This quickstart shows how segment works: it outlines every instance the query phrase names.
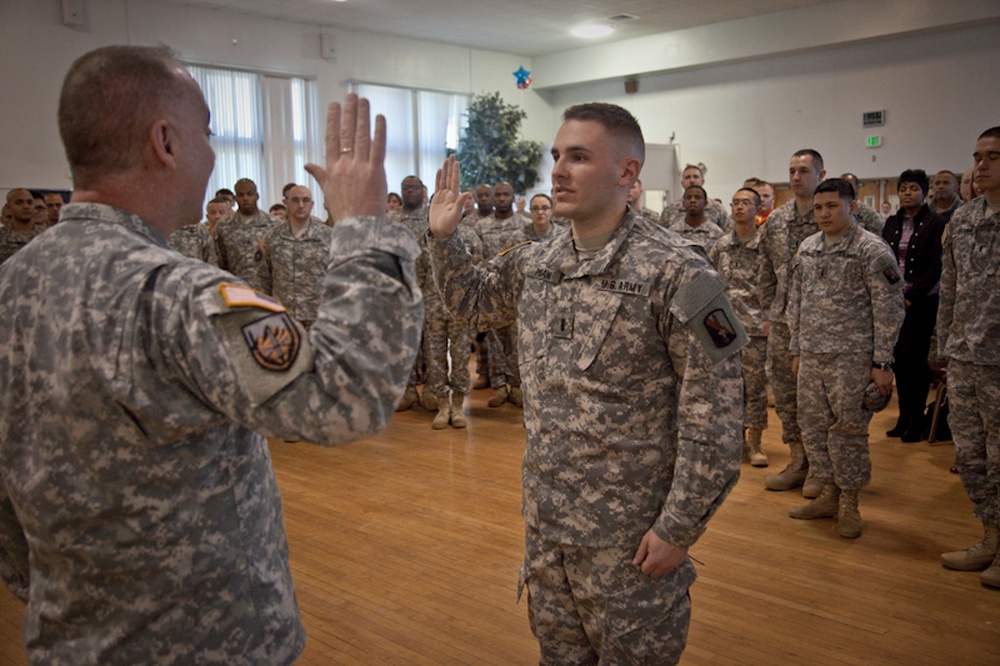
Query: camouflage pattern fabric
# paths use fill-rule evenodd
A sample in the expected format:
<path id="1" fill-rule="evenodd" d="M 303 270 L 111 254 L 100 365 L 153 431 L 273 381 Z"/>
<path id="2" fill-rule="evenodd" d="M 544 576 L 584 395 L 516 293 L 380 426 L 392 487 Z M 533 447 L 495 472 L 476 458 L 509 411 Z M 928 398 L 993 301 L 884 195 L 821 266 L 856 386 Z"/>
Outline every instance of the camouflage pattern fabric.
<path id="1" fill-rule="evenodd" d="M 856 490 L 867 486 L 871 479 L 871 462 L 868 449 L 868 428 L 872 414 L 863 407 L 864 391 L 871 381 L 871 355 L 865 352 L 841 353 L 812 353 L 804 350 L 800 358 L 798 381 L 799 408 L 798 419 L 811 470 L 816 481 L 826 484 L 835 483 L 841 490 Z"/>
<path id="2" fill-rule="evenodd" d="M 893 252 L 883 239 L 853 224 L 843 237 L 828 245 L 821 232 L 804 240 L 793 263 L 793 273 L 787 312 L 790 335 L 789 351 L 795 357 L 802 351 L 820 353 L 867 352 L 875 362 L 886 362 L 890 360 L 905 314 L 902 277 Z"/>
<path id="3" fill-rule="evenodd" d="M 943 265 L 937 327 L 939 356 L 948 359 L 948 394 L 951 406 L 949 421 L 955 445 L 955 462 L 976 517 L 987 524 L 1000 524 L 1000 369 L 1000 214 L 989 215 L 984 194 L 959 208 L 953 214 L 946 232 L 942 260 Z"/>
<path id="4" fill-rule="evenodd" d="M 696 227 L 691 226 L 683 217 L 675 222 L 668 228 L 698 246 L 707 254 L 709 250 L 725 233 L 719 226 L 710 221 L 706 220 Z"/>
<path id="5" fill-rule="evenodd" d="M 985 524 L 1000 524 L 1000 407 L 1000 365 L 983 365 L 952 359 L 948 367 L 948 397 L 950 405 L 949 423 L 955 445 L 955 464 L 966 492 L 973 505 L 973 515 Z"/>
<path id="6" fill-rule="evenodd" d="M 646 664 L 659 666 L 677 663 L 684 649 L 690 618 L 690 599 L 687 591 L 697 576 L 689 559 L 677 569 L 656 581 L 631 564 L 635 548 L 621 547 L 592 548 L 551 542 L 529 531 L 526 538 L 527 550 L 523 570 L 534 573 L 524 583 L 529 595 L 529 622 L 540 647 L 540 664 Z"/>
<path id="7" fill-rule="evenodd" d="M 2 264 L 8 259 L 25 246 L 46 228 L 35 225 L 30 232 L 25 233 L 15 230 L 11 226 L 0 225 L 0 264 Z"/>
<path id="8" fill-rule="evenodd" d="M 706 219 L 714 224 L 724 231 L 730 231 L 734 226 L 731 218 L 723 205 L 711 198 L 706 202 L 705 213 Z M 669 228 L 684 220 L 686 213 L 683 201 L 679 199 L 668 204 L 660 214 L 659 219 L 662 226 Z"/>
<path id="9" fill-rule="evenodd" d="M 352 217 L 337 223 L 318 321 L 308 336 L 275 301 L 251 290 L 220 269 L 172 251 L 159 233 L 137 216 L 103 204 L 67 204 L 59 223 L 0 268 L 0 299 L 18 304 L 0 324 L 0 548 L 3 576 L 27 571 L 24 543 L 30 544 L 30 583 L 23 632 L 30 662 L 60 664 L 149 663 L 219 663 L 290 664 L 305 641 L 290 575 L 281 504 L 264 435 L 330 445 L 374 433 L 387 423 L 402 392 L 418 343 L 423 309 L 412 266 L 418 249 L 410 233 L 381 219 Z"/>
<path id="10" fill-rule="evenodd" d="M 219 222 L 216 227 L 215 238 L 219 267 L 235 275 L 256 289 L 261 289 L 258 280 L 258 265 L 262 258 L 260 242 L 264 237 L 279 221 L 262 210 L 258 210 L 252 217 L 245 218 L 237 211 L 230 217 Z"/>
<path id="11" fill-rule="evenodd" d="M 261 242 L 262 259 L 258 263 L 257 281 L 261 290 L 279 300 L 288 310 L 290 314 L 309 328 L 316 319 L 321 298 L 322 284 L 333 237 L 333 229 L 322 223 L 310 222 L 301 236 L 295 237 L 290 222 L 286 221 L 274 227 Z"/>
<path id="12" fill-rule="evenodd" d="M 172 248 L 186 256 L 198 259 L 218 266 L 218 260 L 215 243 L 206 225 L 200 223 L 196 223 L 179 228 L 170 236 L 169 243 Z"/>

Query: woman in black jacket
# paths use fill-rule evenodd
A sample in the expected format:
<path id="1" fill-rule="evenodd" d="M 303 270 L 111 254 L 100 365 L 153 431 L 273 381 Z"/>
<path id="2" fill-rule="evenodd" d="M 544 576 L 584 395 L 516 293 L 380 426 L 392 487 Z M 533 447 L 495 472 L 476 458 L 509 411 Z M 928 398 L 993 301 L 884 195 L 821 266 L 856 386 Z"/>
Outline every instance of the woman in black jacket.
<path id="1" fill-rule="evenodd" d="M 900 176 L 898 186 L 900 204 L 899 211 L 887 220 L 882 235 L 895 252 L 903 276 L 906 314 L 894 352 L 893 368 L 896 378 L 899 408 L 899 419 L 895 427 L 886 433 L 889 437 L 901 437 L 903 442 L 916 442 L 924 439 L 923 418 L 931 376 L 928 361 L 930 341 L 935 327 L 941 269 L 942 237 L 946 222 L 923 203 L 929 188 L 929 179 L 923 170 L 906 170 Z"/>

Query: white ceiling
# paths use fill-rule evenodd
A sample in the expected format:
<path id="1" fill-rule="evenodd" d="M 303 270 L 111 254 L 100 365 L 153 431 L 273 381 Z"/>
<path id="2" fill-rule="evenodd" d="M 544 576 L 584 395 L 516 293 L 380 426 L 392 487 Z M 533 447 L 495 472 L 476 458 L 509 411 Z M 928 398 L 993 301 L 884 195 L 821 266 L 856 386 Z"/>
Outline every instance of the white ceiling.
<path id="1" fill-rule="evenodd" d="M 330 0 L 166 0 L 180 4 L 208 7 L 284 20 L 396 35 L 530 57 L 602 43 L 667 32 L 825 3 L 833 0 L 347 0 L 341 3 Z M 611 16 L 628 15 L 637 18 L 620 21 L 615 35 L 601 40 L 582 40 L 569 34 L 569 29 L 584 22 L 611 23 Z"/>

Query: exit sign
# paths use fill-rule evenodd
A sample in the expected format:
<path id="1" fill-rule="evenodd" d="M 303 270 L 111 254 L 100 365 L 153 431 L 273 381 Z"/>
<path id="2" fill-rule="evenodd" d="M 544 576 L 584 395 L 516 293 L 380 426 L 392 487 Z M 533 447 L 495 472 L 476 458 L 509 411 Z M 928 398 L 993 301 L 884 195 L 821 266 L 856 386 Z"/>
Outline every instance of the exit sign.
<path id="1" fill-rule="evenodd" d="M 875 135 L 866 137 L 866 144 L 867 148 L 877 148 L 881 147 L 882 143 L 882 137 L 879 135 Z"/>

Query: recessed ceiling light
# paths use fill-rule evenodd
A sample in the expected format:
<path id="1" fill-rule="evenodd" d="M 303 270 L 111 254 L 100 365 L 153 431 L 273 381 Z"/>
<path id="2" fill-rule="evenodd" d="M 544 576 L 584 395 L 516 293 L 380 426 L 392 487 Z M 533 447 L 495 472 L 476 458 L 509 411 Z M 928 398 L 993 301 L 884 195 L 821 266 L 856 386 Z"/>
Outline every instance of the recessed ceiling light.
<path id="1" fill-rule="evenodd" d="M 575 36 L 588 39 L 594 39 L 604 37 L 611 35 L 614 31 L 612 26 L 604 24 L 585 24 L 573 28 L 570 32 Z"/>

